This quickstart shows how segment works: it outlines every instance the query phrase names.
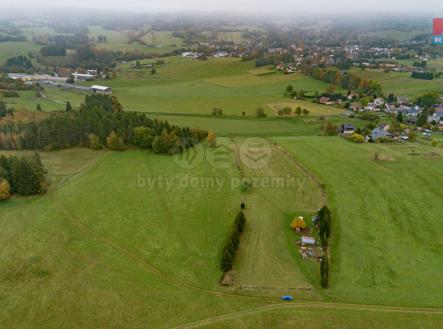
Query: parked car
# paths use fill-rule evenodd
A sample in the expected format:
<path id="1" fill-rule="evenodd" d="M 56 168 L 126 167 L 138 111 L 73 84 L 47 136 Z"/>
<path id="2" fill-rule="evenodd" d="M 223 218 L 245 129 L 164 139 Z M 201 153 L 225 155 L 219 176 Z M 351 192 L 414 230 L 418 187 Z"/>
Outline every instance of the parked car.
<path id="1" fill-rule="evenodd" d="M 293 296 L 289 295 L 285 295 L 281 297 L 281 300 L 287 301 L 291 301 L 293 300 Z"/>

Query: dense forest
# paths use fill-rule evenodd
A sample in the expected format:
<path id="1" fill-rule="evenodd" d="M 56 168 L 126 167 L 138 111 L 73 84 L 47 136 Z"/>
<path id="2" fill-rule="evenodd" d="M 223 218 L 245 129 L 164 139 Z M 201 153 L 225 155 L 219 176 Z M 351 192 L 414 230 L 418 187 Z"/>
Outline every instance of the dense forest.
<path id="1" fill-rule="evenodd" d="M 37 153 L 27 157 L 20 157 L 12 156 L 8 157 L 2 156 L 0 158 L 0 200 L 7 200 L 12 194 L 16 194 L 26 196 L 45 193 L 47 189 L 48 184 L 45 176 L 46 172 L 41 161 L 40 157 Z"/>
<path id="2" fill-rule="evenodd" d="M 87 95 L 79 110 L 74 112 L 71 106 L 67 106 L 66 111 L 51 113 L 20 111 L 12 111 L 2 106 L 2 117 L 0 121 L 0 149 L 13 150 L 19 150 L 23 149 L 48 151 L 58 149 L 64 149 L 78 146 L 89 147 L 96 149 L 106 146 L 111 149 L 122 150 L 129 146 L 144 148 L 150 148 L 157 153 L 175 154 L 203 140 L 207 135 L 206 131 L 199 129 L 183 128 L 169 124 L 167 121 L 151 120 L 144 115 L 131 112 L 124 112 L 122 106 L 116 97 L 104 95 Z"/>

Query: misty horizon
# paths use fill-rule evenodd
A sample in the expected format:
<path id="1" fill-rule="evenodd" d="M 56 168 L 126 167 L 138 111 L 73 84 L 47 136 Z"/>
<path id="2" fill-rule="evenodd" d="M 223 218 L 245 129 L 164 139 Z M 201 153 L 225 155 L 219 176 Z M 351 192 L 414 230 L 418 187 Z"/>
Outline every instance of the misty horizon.
<path id="1" fill-rule="evenodd" d="M 245 0 L 241 1 L 227 0 L 222 2 L 198 0 L 186 3 L 175 0 L 167 0 L 155 3 L 138 0 L 129 0 L 124 2 L 112 0 L 108 1 L 102 0 L 91 1 L 79 0 L 68 5 L 62 4 L 54 0 L 44 0 L 39 2 L 38 7 L 33 1 L 25 0 L 19 0 L 12 3 L 2 3 L 3 11 L 8 11 L 15 14 L 22 13 L 27 15 L 50 10 L 66 10 L 70 9 L 87 10 L 118 11 L 123 14 L 174 14 L 203 15 L 208 14 L 241 15 L 287 17 L 299 17 L 310 18 L 303 15 L 324 16 L 344 16 L 352 14 L 364 14 L 416 16 L 420 15 L 427 16 L 443 16 L 443 2 L 435 0 L 426 0 L 419 3 L 407 3 L 397 0 L 385 2 L 381 5 L 375 5 L 371 3 L 357 4 L 351 0 L 328 1 L 324 0 L 314 0 L 307 2 L 283 0 L 277 0 L 272 2 Z M 369 17 L 361 17 L 365 20 Z"/>

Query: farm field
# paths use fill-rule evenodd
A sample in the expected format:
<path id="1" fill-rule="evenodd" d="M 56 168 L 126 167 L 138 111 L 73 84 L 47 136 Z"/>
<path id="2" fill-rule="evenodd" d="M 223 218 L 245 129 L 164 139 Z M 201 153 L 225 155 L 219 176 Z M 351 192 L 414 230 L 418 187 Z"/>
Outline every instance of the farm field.
<path id="1" fill-rule="evenodd" d="M 435 70 L 435 72 L 439 72 L 439 71 L 443 70 L 443 60 L 442 58 L 438 58 L 436 59 L 428 59 L 426 67 L 427 70 Z M 414 59 L 406 59 L 404 60 L 396 60 L 396 62 L 397 62 L 404 65 L 413 66 L 413 65 L 415 61 Z"/>
<path id="2" fill-rule="evenodd" d="M 92 67 L 112 73 L 112 79 L 78 82 L 81 86 L 99 85 L 110 86 L 126 112 L 144 113 L 148 118 L 166 121 L 180 130 L 160 122 L 153 125 L 128 113 L 118 113 L 115 100 L 96 97 L 85 111 L 48 122 L 27 124 L 30 114 L 2 112 L 0 144 L 9 150 L 0 150 L 0 155 L 33 155 L 35 151 L 8 151 L 37 145 L 45 149 L 83 145 L 83 136 L 89 136 L 91 148 L 99 144 L 92 131 L 109 147 L 98 150 L 76 147 L 48 152 L 38 150 L 50 183 L 46 194 L 20 197 L 18 184 L 38 186 L 39 181 L 27 173 L 40 169 L 38 163 L 2 162 L 0 172 L 0 224 L 0 329 L 49 329 L 142 328 L 165 329 L 209 328 L 398 329 L 443 329 L 443 175 L 443 135 L 432 126 L 432 135 L 417 128 L 415 140 L 355 144 L 343 138 L 320 136 L 326 123 L 337 125 L 328 129 L 336 136 L 339 125 L 348 123 L 367 132 L 382 124 L 406 123 L 406 116 L 381 114 L 376 118 L 347 112 L 344 105 L 327 106 L 312 101 L 314 92 L 322 93 L 332 85 L 300 73 L 285 74 L 270 66 L 255 67 L 255 62 L 232 57 L 197 60 L 164 54 L 180 48 L 211 53 L 223 49 L 238 54 L 299 62 L 314 67 L 328 67 L 332 57 L 340 61 L 341 49 L 353 44 L 343 40 L 369 28 L 352 30 L 329 19 L 257 24 L 261 19 L 241 20 L 234 15 L 225 26 L 217 16 L 201 17 L 201 24 L 186 17 L 175 19 L 155 13 L 106 21 L 103 14 L 91 12 L 78 21 L 41 19 L 30 20 L 25 16 L 15 23 L 29 41 L 0 43 L 0 67 L 8 57 L 39 52 L 41 46 L 31 43 L 32 38 L 87 26 L 90 34 L 79 44 L 109 50 L 134 52 L 130 57 L 110 57 L 112 64 L 80 47 L 76 61 L 58 71 L 63 76 Z M 67 101 L 77 110 L 87 94 L 44 85 L 39 94 L 36 90 L 18 91 L 19 97 L 5 97 L 0 89 L 0 101 L 20 112 L 24 108 L 35 112 L 38 103 L 45 112 L 65 111 Z M 406 95 L 411 99 L 433 91 L 443 94 L 443 80 L 413 80 L 409 74 L 352 68 L 348 72 L 381 83 L 384 94 Z M 237 243 L 229 238 L 237 215 L 243 207 L 247 225 L 239 238 L 232 269 L 225 277 L 220 264 L 226 242 Z M 312 218 L 324 204 L 332 210 L 332 233 L 324 252 Z M 410 31 L 382 30 L 376 24 L 375 31 L 362 34 L 368 44 L 379 37 L 403 42 L 421 33 L 414 24 Z M 30 56 L 37 72 L 50 73 L 70 57 L 53 56 L 38 64 L 36 56 Z M 329 287 L 322 288 L 318 257 L 329 256 Z M 305 100 L 293 99 L 284 94 L 288 85 L 307 94 Z M 295 217 L 303 216 L 308 227 L 296 232 L 289 227 Z M 124 151 L 111 151 L 120 147 L 118 138 L 102 138 L 114 129 L 127 143 Z M 173 37 L 173 31 L 183 32 L 190 41 L 200 40 L 205 45 L 183 45 L 183 39 Z M 278 115 L 284 107 L 308 109 L 309 114 Z M 184 127 L 206 129 L 202 144 L 186 139 L 201 132 Z M 426 68 L 443 71 L 443 59 L 429 61 Z M 315 237 L 316 245 L 301 246 L 301 236 Z M 138 61 L 155 67 L 139 65 L 122 58 L 149 58 Z M 12 197 L 8 195 L 3 178 L 12 182 Z M 263 144 L 269 153 L 264 165 L 257 165 L 263 158 Z M 125 30 L 109 31 L 102 26 L 125 26 Z M 184 151 L 173 155 L 153 153 L 160 151 Z M 130 41 L 136 34 L 141 43 Z M 105 34 L 107 42 L 97 42 Z M 248 178 L 252 186 L 240 182 Z M 265 110 L 260 118 L 257 109 Z M 337 86 L 337 92 L 348 92 Z M 411 60 L 399 61 L 411 65 Z"/>
<path id="3" fill-rule="evenodd" d="M 245 62 L 235 58 L 219 59 L 208 59 L 208 61 L 199 61 L 174 57 L 165 58 L 167 65 L 157 69 L 156 75 L 151 75 L 150 70 L 132 70 L 127 63 L 118 67 L 118 78 L 110 80 L 98 80 L 88 84 L 102 84 L 113 88 L 113 93 L 128 111 L 183 114 L 199 114 L 207 115 L 212 113 L 213 108 L 221 108 L 224 114 L 240 116 L 245 115 L 254 116 L 258 107 L 263 108 L 268 116 L 277 116 L 277 110 L 288 105 L 294 109 L 298 106 L 308 109 L 313 116 L 327 116 L 341 114 L 343 110 L 333 107 L 320 105 L 307 101 L 291 100 L 284 96 L 285 87 L 290 83 L 296 90 L 315 91 L 324 91 L 329 84 L 308 77 L 300 73 L 285 75 L 266 68 L 256 69 L 253 62 Z M 33 93 L 21 92 L 22 98 L 6 99 L 2 100 L 18 108 L 27 108 L 33 111 L 39 102 L 45 111 L 64 110 L 67 100 L 75 107 L 80 105 L 86 94 L 62 90 L 57 88 L 46 87 L 43 94 L 48 99 L 37 99 Z M 153 61 L 141 61 L 148 63 Z"/>
<path id="4" fill-rule="evenodd" d="M 290 151 L 300 161 L 314 172 L 325 185 L 334 217 L 333 228 L 336 232 L 332 244 L 332 264 L 330 297 L 342 301 L 351 301 L 361 303 L 369 303 L 442 307 L 441 297 L 443 282 L 438 269 L 442 267 L 442 243 L 443 232 L 439 221 L 435 220 L 442 211 L 443 181 L 439 171 L 443 163 L 443 150 L 421 145 L 377 145 L 371 144 L 357 145 L 338 138 L 302 137 L 298 138 L 276 138 L 275 140 Z M 379 152 L 380 161 L 373 160 L 375 152 Z M 416 156 L 410 155 L 413 149 Z"/>
<path id="5" fill-rule="evenodd" d="M 52 98 L 36 97 L 36 92 L 31 90 L 32 91 L 18 91 L 19 97 L 5 97 L 2 95 L 0 95 L 0 100 L 9 106 L 17 110 L 25 109 L 30 110 L 36 110 L 39 103 L 43 111 L 50 111 L 63 110 L 65 109 L 65 105 L 64 101 L 56 100 L 55 102 Z M 84 98 L 84 94 L 82 98 Z"/>
<path id="6" fill-rule="evenodd" d="M 168 193 L 166 185 L 154 187 L 153 194 L 141 178 L 189 176 L 230 178 L 240 175 L 235 167 L 219 170 L 205 163 L 191 170 L 180 169 L 172 157 L 155 155 L 147 151 L 97 152 L 81 149 L 74 149 L 41 154 L 53 183 L 48 195 L 29 198 L 16 198 L 0 205 L 1 243 L 3 247 L 0 253 L 0 275 L 2 282 L 0 301 L 3 305 L 0 320 L 1 327 L 26 328 L 53 328 L 62 326 L 92 328 L 113 326 L 139 328 L 145 327 L 148 322 L 151 328 L 238 328 L 251 327 L 260 328 L 313 325 L 317 328 L 367 328 L 368 323 L 394 329 L 401 323 L 406 328 L 414 328 L 418 322 L 423 329 L 441 326 L 443 314 L 439 310 L 351 304 L 320 301 L 334 297 L 296 291 L 298 301 L 291 303 L 280 302 L 277 296 L 217 286 L 220 275 L 218 264 L 220 249 L 238 208 L 241 195 L 240 191 L 227 186 L 220 189 L 209 188 L 174 187 L 174 193 Z M 293 205 L 290 198 L 281 205 L 289 210 L 311 212 L 319 199 L 312 192 L 310 197 L 303 196 Z M 295 167 L 291 171 L 290 160 L 273 161 L 268 171 L 262 173 L 285 173 L 300 174 Z M 336 140 L 301 138 L 302 144 L 333 146 Z M 247 203 L 268 207 L 258 195 L 250 194 Z M 277 253 L 278 259 L 299 264 L 290 255 Z M 307 281 L 299 274 L 285 280 Z M 255 224 L 265 217 L 257 217 L 250 221 Z M 276 242 L 275 247 L 286 248 L 287 245 Z M 259 280 L 263 273 L 254 272 L 254 277 Z M 292 142 L 292 138 L 278 141 Z M 284 217 L 284 209 L 278 216 Z M 266 225 L 260 228 L 264 232 Z"/>
<path id="7" fill-rule="evenodd" d="M 288 100 L 280 103 L 273 103 L 267 104 L 273 111 L 275 116 L 279 109 L 281 109 L 285 107 L 289 107 L 293 109 L 293 111 L 298 107 L 305 108 L 309 110 L 309 116 L 323 116 L 327 117 L 330 116 L 339 115 L 343 113 L 344 109 L 339 108 L 332 106 L 328 106 L 308 101 L 300 100 Z M 293 115 L 297 115 L 294 112 Z"/>
<path id="8" fill-rule="evenodd" d="M 256 163 L 252 157 L 245 163 L 240 161 L 241 170 L 245 178 L 258 183 L 242 195 L 246 206 L 245 216 L 248 220 L 235 265 L 234 281 L 236 288 L 247 290 L 260 290 L 264 289 L 269 293 L 275 295 L 277 291 L 294 291 L 298 293 L 300 289 L 311 291 L 316 295 L 314 287 L 318 287 L 319 278 L 318 263 L 314 261 L 301 262 L 295 237 L 289 226 L 290 221 L 296 216 L 303 215 L 309 220 L 322 205 L 322 191 L 315 181 L 300 168 L 295 165 L 293 159 L 271 144 L 268 144 L 271 154 L 270 161 L 262 168 L 255 168 Z M 236 139 L 237 148 L 241 147 L 252 154 L 255 148 L 253 141 Z M 262 179 L 282 179 L 286 182 L 281 185 L 273 184 L 268 184 Z M 295 181 L 294 185 L 287 184 L 289 178 Z"/>
<path id="9" fill-rule="evenodd" d="M 416 35 L 425 34 L 431 33 L 429 32 L 431 31 L 423 30 L 404 31 L 398 30 L 385 30 L 383 31 L 369 32 L 361 35 L 362 38 L 375 38 L 390 39 L 402 42 L 405 41 L 413 39 Z"/>
<path id="10" fill-rule="evenodd" d="M 0 66 L 5 64 L 8 58 L 15 56 L 22 55 L 28 55 L 29 52 L 35 52 L 39 51 L 41 47 L 32 42 L 28 41 L 18 42 L 8 41 L 10 42 L 0 42 Z"/>
<path id="11" fill-rule="evenodd" d="M 68 320 L 74 326 L 90 328 L 132 323 L 138 327 L 147 322 L 156 327 L 162 324 L 168 327 L 210 315 L 236 310 L 239 306 L 235 298 L 225 306 L 225 299 L 203 291 L 216 288 L 220 274 L 218 270 L 218 253 L 227 231 L 239 206 L 236 193 L 218 192 L 212 189 L 187 189 L 187 193 L 169 193 L 165 190 L 152 195 L 147 186 L 137 186 L 137 173 L 148 176 L 177 174 L 177 167 L 172 159 L 138 151 L 120 153 L 106 153 L 88 165 L 73 179 L 67 181 L 43 197 L 28 199 L 17 198 L 0 205 L 0 219 L 2 230 L 1 274 L 2 280 L 1 301 L 8 301 L 2 306 L 1 327 L 29 327 L 30 320 L 35 327 L 56 327 Z M 67 162 L 82 154 L 83 149 L 75 152 L 56 154 Z M 206 166 L 191 174 L 200 176 L 213 175 L 217 172 Z M 50 172 L 61 168 L 43 153 L 43 158 Z M 241 304 L 256 306 L 254 299 L 245 299 Z M 201 203 L 203 198 L 210 207 L 188 206 Z M 35 314 L 30 317 L 16 317 L 18 313 Z M 165 207 L 176 202 L 174 209 Z M 71 314 L 72 318 L 66 320 L 66 314 Z M 199 307 L 198 315 L 193 311 Z"/>
<path id="12" fill-rule="evenodd" d="M 143 45 L 136 42 L 132 42 L 128 37 L 128 33 L 133 33 L 136 31 L 126 30 L 118 30 L 114 31 L 105 29 L 101 26 L 97 25 L 88 26 L 88 28 L 90 37 L 96 40 L 99 35 L 106 36 L 107 38 L 107 42 L 101 42 L 96 44 L 96 48 L 118 51 L 138 51 L 153 54 L 159 54 L 168 53 L 181 46 L 182 42 L 180 38 L 174 38 L 172 35 L 172 31 L 149 31 L 143 36 L 143 40 L 148 45 Z"/>
<path id="13" fill-rule="evenodd" d="M 149 114 L 148 117 L 164 120 L 177 125 L 203 128 L 208 129 L 221 136 L 258 136 L 262 137 L 283 136 L 294 136 L 319 135 L 322 122 L 318 117 L 284 118 L 265 118 L 261 119 L 255 118 L 228 117 L 224 118 L 219 118 L 211 116 L 185 115 L 167 115 L 159 113 L 157 114 Z M 343 122 L 343 118 L 339 116 L 335 116 L 328 119 L 332 122 L 336 124 Z M 355 119 L 347 119 L 346 122 L 353 122 L 358 126 L 362 125 L 363 121 Z"/>
<path id="14" fill-rule="evenodd" d="M 370 79 L 378 81 L 382 85 L 383 91 L 386 94 L 393 93 L 400 96 L 404 95 L 413 98 L 419 97 L 428 92 L 434 92 L 443 93 L 443 80 L 439 79 L 429 80 L 415 79 L 411 78 L 411 73 L 404 73 L 394 72 L 384 73 L 384 71 L 380 69 L 374 69 L 362 71 L 354 68 L 351 72 L 363 78 Z"/>
<path id="15" fill-rule="evenodd" d="M 214 107 L 221 108 L 225 114 L 240 115 L 244 112 L 249 115 L 253 115 L 258 107 L 265 107 L 269 103 L 285 101 L 284 92 L 287 85 L 292 84 L 296 90 L 303 89 L 307 91 L 322 91 L 326 89 L 328 84 L 310 78 L 300 74 L 285 75 L 271 71 L 270 74 L 256 74 L 256 69 L 253 62 L 245 62 L 235 58 L 219 59 L 210 58 L 206 61 L 200 61 L 173 57 L 166 59 L 168 65 L 157 69 L 156 75 L 151 75 L 150 70 L 131 70 L 127 64 L 120 67 L 117 73 L 117 79 L 93 82 L 113 87 L 114 95 L 118 97 L 126 109 L 147 112 L 160 112 L 210 114 Z M 268 109 L 269 113 L 274 112 Z"/>

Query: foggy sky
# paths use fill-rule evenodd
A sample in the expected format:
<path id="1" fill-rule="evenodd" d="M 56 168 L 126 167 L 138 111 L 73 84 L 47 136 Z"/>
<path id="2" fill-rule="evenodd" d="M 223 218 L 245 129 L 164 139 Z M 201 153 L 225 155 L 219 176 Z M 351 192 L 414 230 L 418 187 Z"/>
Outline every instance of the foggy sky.
<path id="1" fill-rule="evenodd" d="M 51 7 L 56 8 L 65 5 L 73 7 L 90 8 L 144 12 L 176 12 L 183 11 L 214 12 L 221 11 L 229 13 L 274 14 L 301 14 L 305 13 L 318 14 L 362 13 L 399 14 L 407 14 L 411 15 L 424 14 L 443 16 L 443 0 L 390 0 L 378 1 L 334 0 L 221 0 L 97 0 L 77 0 L 71 1 L 49 0 L 18 0 L 12 1 L 0 0 L 0 5 L 17 8 L 29 6 Z"/>

